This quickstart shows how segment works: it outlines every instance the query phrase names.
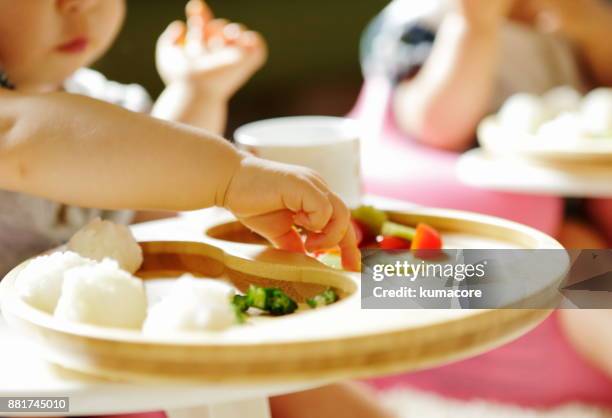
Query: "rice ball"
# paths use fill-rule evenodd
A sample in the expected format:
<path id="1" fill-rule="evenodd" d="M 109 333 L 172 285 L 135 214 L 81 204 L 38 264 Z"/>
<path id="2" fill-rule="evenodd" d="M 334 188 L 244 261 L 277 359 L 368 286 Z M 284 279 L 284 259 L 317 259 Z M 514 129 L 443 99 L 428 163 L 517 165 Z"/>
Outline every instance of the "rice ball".
<path id="1" fill-rule="evenodd" d="M 185 332 L 220 331 L 229 327 L 236 322 L 236 313 L 231 303 L 231 299 L 235 292 L 233 287 L 226 283 L 211 279 L 197 279 L 189 275 L 184 275 L 174 283 L 168 295 L 150 309 L 143 327 L 143 333 L 159 335 Z"/>
<path id="2" fill-rule="evenodd" d="M 564 112 L 557 117 L 543 124 L 538 131 L 538 137 L 543 140 L 558 143 L 556 144 L 562 143 L 564 145 L 578 145 L 583 135 L 580 125 L 580 118 L 574 113 Z"/>
<path id="3" fill-rule="evenodd" d="M 560 86 L 552 89 L 543 95 L 542 99 L 547 109 L 549 116 L 554 117 L 567 112 L 577 112 L 579 109 L 581 104 L 582 96 L 577 90 L 569 86 Z"/>
<path id="4" fill-rule="evenodd" d="M 580 114 L 582 128 L 588 135 L 599 137 L 612 136 L 612 88 L 597 88 L 585 96 L 582 103 Z"/>
<path id="5" fill-rule="evenodd" d="M 68 249 L 78 253 L 83 256 L 99 261 L 108 258 L 116 260 L 123 269 L 131 273 L 135 273 L 140 267 L 143 261 L 142 249 L 134 238 L 130 230 L 127 226 L 113 223 L 105 220 L 95 219 L 81 229 L 72 237 L 68 243 Z"/>
<path id="6" fill-rule="evenodd" d="M 503 128 L 520 133 L 535 134 L 541 125 L 550 118 L 546 107 L 542 99 L 536 96 L 524 93 L 514 95 L 507 99 L 498 113 L 498 121 Z"/>
<path id="7" fill-rule="evenodd" d="M 64 279 L 64 273 L 68 270 L 75 267 L 94 264 L 94 261 L 83 257 L 76 253 L 67 251 L 68 252 L 58 252 L 38 257 L 27 263 L 17 276 L 15 286 L 19 296 L 28 304 L 38 309 L 48 313 L 53 313 L 59 300 Z"/>
<path id="8" fill-rule="evenodd" d="M 73 268 L 65 272 L 61 295 L 54 313 L 55 317 L 62 320 L 101 326 L 132 329 L 140 329 L 146 316 L 147 302 L 143 282 L 120 268 L 116 261 L 105 258 L 102 262 Z"/>

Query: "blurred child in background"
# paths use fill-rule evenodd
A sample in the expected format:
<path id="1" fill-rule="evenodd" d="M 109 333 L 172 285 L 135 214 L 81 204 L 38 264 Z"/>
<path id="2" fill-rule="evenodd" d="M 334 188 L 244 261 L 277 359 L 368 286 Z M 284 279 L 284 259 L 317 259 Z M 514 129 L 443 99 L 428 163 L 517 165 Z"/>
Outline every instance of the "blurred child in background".
<path id="1" fill-rule="evenodd" d="M 597 86 L 612 86 L 612 4 L 603 0 L 435 0 L 430 1 L 394 0 L 369 26 L 362 45 L 362 59 L 365 75 L 384 75 L 393 82 L 392 116 L 396 125 L 411 139 L 429 147 L 456 152 L 467 150 L 474 145 L 477 126 L 484 116 L 496 111 L 510 95 L 521 92 L 540 95 L 557 86 L 569 86 L 583 93 Z M 612 406 L 612 364 L 608 354 L 612 345 L 612 337 L 609 332 L 610 311 L 568 311 L 555 315 L 535 330 L 515 342 L 468 360 L 420 372 L 371 380 L 372 385 L 382 390 L 411 387 L 457 399 L 487 401 L 540 408 L 550 408 L 565 403 L 590 402 Z M 287 417 L 304 418 L 310 414 L 291 410 L 289 401 L 296 399 L 306 405 L 321 401 L 330 412 L 324 416 L 388 417 L 389 412 L 378 406 L 362 390 L 345 386 L 326 393 L 319 391 L 291 395 L 272 401 Z M 567 224 L 560 235 L 565 244 L 578 248 L 605 248 L 612 239 L 612 205 L 609 200 L 591 200 L 586 208 L 600 230 L 594 230 L 579 223 Z M 415 160 L 431 157 L 420 155 L 421 147 L 408 150 L 406 157 Z M 430 188 L 430 193 L 444 195 L 450 190 Z M 415 179 L 406 178 L 403 187 L 410 190 Z M 576 349 L 585 355 L 588 362 L 576 355 Z M 343 413 L 334 416 L 333 405 Z M 506 204 L 512 206 L 512 199 L 506 199 Z M 419 197 L 413 188 L 412 196 Z"/>
<path id="2" fill-rule="evenodd" d="M 540 95 L 558 86 L 569 86 L 583 93 L 597 86 L 612 86 L 612 47 L 607 40 L 612 34 L 612 6 L 604 0 L 440 0 L 424 2 L 393 1 L 370 27 L 365 54 L 370 56 L 369 61 L 386 61 L 389 75 L 395 82 L 392 110 L 398 127 L 416 140 L 435 148 L 461 152 L 473 146 L 477 126 L 483 117 L 496 111 L 510 95 L 521 92 Z M 612 202 L 595 198 L 586 205 L 587 213 L 602 234 L 580 222 L 568 222 L 559 234 L 561 239 L 568 247 L 583 248 L 607 247 L 607 240 L 612 240 Z M 399 39 L 393 56 L 380 47 L 385 31 Z"/>

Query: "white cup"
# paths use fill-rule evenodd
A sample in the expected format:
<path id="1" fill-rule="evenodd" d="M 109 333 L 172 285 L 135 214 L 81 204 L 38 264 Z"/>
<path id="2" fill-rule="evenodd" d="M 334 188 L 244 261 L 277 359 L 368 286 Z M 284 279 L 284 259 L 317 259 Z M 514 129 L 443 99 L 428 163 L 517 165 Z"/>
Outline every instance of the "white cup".
<path id="1" fill-rule="evenodd" d="M 331 190 L 338 194 L 349 207 L 360 206 L 362 190 L 360 163 L 360 133 L 356 122 L 348 118 L 320 116 L 301 116 L 297 117 L 286 117 L 264 120 L 247 124 L 237 129 L 233 135 L 238 147 L 262 158 L 280 162 L 308 167 L 318 172 L 328 184 Z"/>

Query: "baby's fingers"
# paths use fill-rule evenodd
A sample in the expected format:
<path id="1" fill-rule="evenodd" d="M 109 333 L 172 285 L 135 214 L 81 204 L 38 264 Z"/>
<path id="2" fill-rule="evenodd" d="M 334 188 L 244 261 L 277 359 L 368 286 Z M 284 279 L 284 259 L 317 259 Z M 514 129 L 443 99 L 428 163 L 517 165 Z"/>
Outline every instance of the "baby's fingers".
<path id="1" fill-rule="evenodd" d="M 304 245 L 299 234 L 293 225 L 294 223 L 293 218 L 294 214 L 288 210 L 281 210 L 276 212 L 245 218 L 239 220 L 246 226 L 255 232 L 261 235 L 278 248 L 289 251 L 305 253 Z"/>
<path id="2" fill-rule="evenodd" d="M 241 38 L 244 31 L 245 31 L 245 27 L 241 24 L 237 23 L 228 23 L 223 29 L 223 37 L 226 42 L 226 44 L 231 45 L 238 43 Z"/>
<path id="3" fill-rule="evenodd" d="M 359 249 L 358 249 L 355 231 L 352 225 L 350 223 L 345 235 L 342 239 L 339 244 L 341 255 L 343 269 L 357 272 L 361 271 L 361 254 Z"/>
<path id="4" fill-rule="evenodd" d="M 160 38 L 160 45 L 164 47 L 179 45 L 184 44 L 186 37 L 187 29 L 185 23 L 181 21 L 174 21 L 169 25 Z"/>
<path id="5" fill-rule="evenodd" d="M 212 20 L 205 25 L 203 39 L 205 43 L 207 48 L 214 50 L 219 49 L 225 46 L 226 41 L 224 35 L 224 29 L 230 24 L 226 19 L 218 18 Z"/>
<path id="6" fill-rule="evenodd" d="M 327 224 L 320 233 L 309 233 L 306 242 L 306 250 L 311 251 L 321 250 L 334 247 L 340 243 L 345 236 L 350 225 L 350 212 L 343 202 L 335 194 L 330 193 L 328 198 L 332 208 L 332 213 Z"/>
<path id="7" fill-rule="evenodd" d="M 294 213 L 294 222 L 298 225 L 310 231 L 321 231 L 329 222 L 333 213 L 334 209 L 329 197 L 329 193 L 324 189 L 320 188 L 312 178 L 307 178 L 300 182 L 293 183 L 283 195 L 282 200 L 286 208 Z"/>
<path id="8" fill-rule="evenodd" d="M 261 34 L 257 32 L 250 30 L 245 30 L 241 35 L 238 41 L 241 46 L 248 49 L 257 49 L 266 48 L 266 44 L 265 40 Z"/>
<path id="9" fill-rule="evenodd" d="M 205 39 L 205 29 L 207 25 L 213 18 L 212 12 L 206 4 L 200 0 L 192 0 L 187 3 L 186 9 L 187 21 L 187 46 L 197 52 L 203 48 Z"/>
<path id="10" fill-rule="evenodd" d="M 204 1 L 200 0 L 192 0 L 187 3 L 185 12 L 188 20 L 194 18 L 198 18 L 204 24 L 213 19 L 214 15 L 209 7 Z"/>

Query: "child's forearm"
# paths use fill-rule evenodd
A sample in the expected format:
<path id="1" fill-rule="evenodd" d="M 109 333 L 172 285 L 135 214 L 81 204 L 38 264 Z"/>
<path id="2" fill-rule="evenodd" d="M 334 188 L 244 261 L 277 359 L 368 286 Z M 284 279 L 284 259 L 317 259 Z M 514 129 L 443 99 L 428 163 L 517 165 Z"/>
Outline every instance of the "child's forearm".
<path id="1" fill-rule="evenodd" d="M 222 138 L 199 130 L 162 121 L 143 115 L 130 112 L 111 105 L 84 97 L 60 93 L 47 95 L 25 96 L 9 92 L 0 92 L 0 188 L 33 194 L 75 205 L 88 207 L 177 210 L 190 210 L 222 203 L 229 183 L 242 158 L 241 154 Z"/>
<path id="2" fill-rule="evenodd" d="M 189 125 L 207 130 L 222 135 L 225 130 L 227 114 L 228 99 L 203 92 L 197 92 L 191 87 L 180 83 L 176 83 L 167 87 L 162 93 L 156 102 L 153 111 L 153 116 L 166 120 L 184 123 Z"/>
<path id="3" fill-rule="evenodd" d="M 497 61 L 497 49 L 499 25 L 495 24 L 478 26 L 469 24 L 461 15 L 453 14 L 446 17 L 438 32 L 434 47 L 428 60 L 415 78 L 399 85 L 394 98 L 394 108 L 398 122 L 402 128 L 422 141 L 436 147 L 455 150 L 465 149 L 473 138 L 477 124 L 487 111 L 491 98 Z"/>

